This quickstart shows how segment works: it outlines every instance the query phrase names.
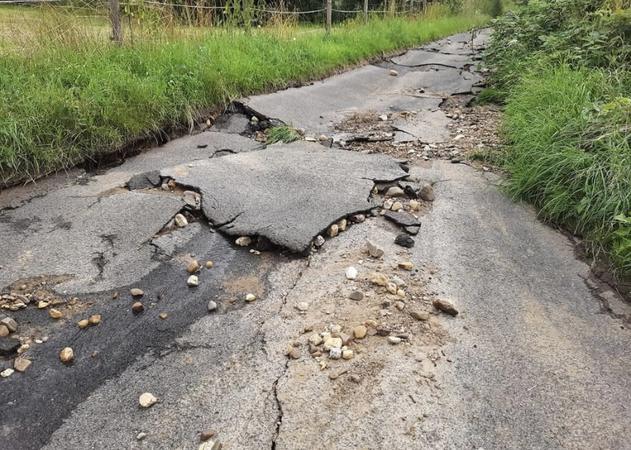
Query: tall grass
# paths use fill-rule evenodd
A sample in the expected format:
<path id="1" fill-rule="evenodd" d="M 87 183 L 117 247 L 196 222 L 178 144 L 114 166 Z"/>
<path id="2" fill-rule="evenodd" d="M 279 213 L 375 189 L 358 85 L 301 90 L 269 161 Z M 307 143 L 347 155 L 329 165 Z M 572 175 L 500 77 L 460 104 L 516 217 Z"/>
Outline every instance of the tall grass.
<path id="1" fill-rule="evenodd" d="M 358 19 L 336 27 L 328 38 L 321 29 L 295 27 L 281 30 L 264 28 L 246 31 L 237 29 L 215 29 L 199 35 L 151 40 L 137 40 L 131 45 L 118 46 L 101 40 L 99 45 L 92 40 L 41 41 L 28 52 L 6 51 L 0 60 L 0 136 L 0 185 L 42 175 L 112 151 L 134 139 L 153 135 L 160 130 L 193 123 L 200 111 L 248 94 L 282 88 L 293 82 L 319 78 L 339 69 L 381 54 L 412 46 L 484 24 L 488 17 L 479 13 L 468 12 L 460 15 L 428 18 L 400 18 L 372 19 L 367 25 Z"/>
<path id="2" fill-rule="evenodd" d="M 508 98 L 505 119 L 505 131 L 511 146 L 505 159 L 507 168 L 511 174 L 507 187 L 514 196 L 531 202 L 540 208 L 542 216 L 553 222 L 561 224 L 584 236 L 594 255 L 603 252 L 611 256 L 620 273 L 631 273 L 631 219 L 627 221 L 631 214 L 631 102 L 628 76 L 623 73 L 613 76 L 599 70 L 577 69 L 562 66 L 541 68 L 526 75 L 514 88 Z"/>

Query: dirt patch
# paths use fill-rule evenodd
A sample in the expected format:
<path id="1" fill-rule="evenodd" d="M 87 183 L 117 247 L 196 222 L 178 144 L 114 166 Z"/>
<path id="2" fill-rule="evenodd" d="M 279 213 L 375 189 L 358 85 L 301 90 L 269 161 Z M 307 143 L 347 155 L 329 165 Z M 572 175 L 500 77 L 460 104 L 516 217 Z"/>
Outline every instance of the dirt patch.
<path id="1" fill-rule="evenodd" d="M 470 106 L 471 96 L 454 96 L 447 99 L 441 104 L 441 109 L 451 121 L 448 125 L 450 136 L 446 142 L 426 144 L 417 139 L 407 142 L 397 142 L 395 136 L 398 130 L 394 123 L 400 119 L 412 120 L 419 113 L 407 111 L 381 115 L 372 111 L 358 112 L 349 116 L 335 127 L 340 134 L 340 140 L 335 144 L 346 149 L 360 152 L 375 153 L 383 153 L 399 159 L 405 159 L 413 163 L 431 159 L 472 160 L 476 166 L 493 166 L 494 156 L 503 148 L 499 132 L 501 110 L 496 105 L 476 105 Z"/>

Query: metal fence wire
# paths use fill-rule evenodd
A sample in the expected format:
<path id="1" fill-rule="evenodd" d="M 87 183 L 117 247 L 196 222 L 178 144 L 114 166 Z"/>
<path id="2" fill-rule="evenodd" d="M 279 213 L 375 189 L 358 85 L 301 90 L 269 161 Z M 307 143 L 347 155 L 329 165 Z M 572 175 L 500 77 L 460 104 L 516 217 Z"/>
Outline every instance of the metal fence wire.
<path id="1" fill-rule="evenodd" d="M 427 8 L 428 0 L 172 0 L 0 0 L 0 11 L 5 6 L 14 8 L 19 7 L 26 11 L 30 9 L 41 8 L 45 13 L 56 14 L 64 14 L 79 18 L 100 18 L 102 25 L 111 27 L 111 38 L 122 43 L 125 28 L 138 27 L 150 23 L 154 26 L 161 23 L 174 26 L 209 27 L 223 26 L 256 27 L 274 23 L 290 22 L 321 25 L 329 32 L 333 24 L 356 18 L 367 20 L 373 16 L 413 15 L 421 13 Z"/>

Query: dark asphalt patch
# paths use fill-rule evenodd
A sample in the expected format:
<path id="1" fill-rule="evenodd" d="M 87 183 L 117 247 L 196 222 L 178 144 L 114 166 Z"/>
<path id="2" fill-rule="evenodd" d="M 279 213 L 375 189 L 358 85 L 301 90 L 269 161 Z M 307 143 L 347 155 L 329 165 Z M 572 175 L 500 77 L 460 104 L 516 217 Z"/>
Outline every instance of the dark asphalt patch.
<path id="1" fill-rule="evenodd" d="M 79 301 L 87 304 L 86 309 L 69 320 L 51 321 L 46 310 L 30 307 L 12 314 L 22 328 L 42 329 L 41 335 L 49 335 L 49 340 L 42 344 L 32 344 L 27 356 L 34 362 L 24 374 L 16 373 L 5 379 L 0 379 L 0 447 L 18 450 L 40 448 L 76 406 L 107 380 L 117 376 L 139 357 L 149 354 L 156 358 L 174 349 L 174 341 L 189 325 L 208 313 L 207 306 L 209 300 L 215 300 L 219 305 L 218 315 L 227 309 L 244 307 L 244 302 L 239 297 L 238 287 L 228 284 L 229 280 L 247 278 L 260 280 L 260 289 L 266 290 L 266 276 L 284 256 L 273 254 L 254 256 L 244 249 L 234 248 L 225 238 L 203 226 L 199 234 L 178 252 L 195 253 L 200 262 L 211 260 L 215 263 L 212 269 L 201 269 L 199 288 L 187 288 L 186 281 L 188 275 L 183 265 L 175 259 L 163 264 L 132 286 L 118 288 L 119 298 L 112 300 L 112 292 L 80 296 Z M 146 311 L 136 316 L 131 311 L 132 298 L 129 294 L 129 287 L 140 287 L 146 292 L 142 300 Z M 92 314 L 102 314 L 102 324 L 81 330 L 75 325 L 78 320 Z M 71 366 L 63 366 L 58 357 L 59 351 L 66 346 L 74 348 L 75 360 Z M 165 311 L 169 317 L 164 321 L 157 316 Z"/>

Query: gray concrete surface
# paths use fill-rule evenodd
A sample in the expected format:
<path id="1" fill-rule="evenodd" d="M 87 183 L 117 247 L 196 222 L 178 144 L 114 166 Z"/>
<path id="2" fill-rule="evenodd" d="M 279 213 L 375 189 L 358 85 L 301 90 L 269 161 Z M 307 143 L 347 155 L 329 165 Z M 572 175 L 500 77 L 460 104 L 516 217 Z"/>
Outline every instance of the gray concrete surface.
<path id="1" fill-rule="evenodd" d="M 427 432 L 419 443 L 438 448 L 551 448 L 618 449 L 629 448 L 628 436 L 631 430 L 631 330 L 626 322 L 602 311 L 600 302 L 586 283 L 591 271 L 586 263 L 577 260 L 572 243 L 560 233 L 539 222 L 532 208 L 512 203 L 481 174 L 467 166 L 435 161 L 433 170 L 412 169 L 413 174 L 443 180 L 435 185 L 437 200 L 422 229 L 422 235 L 413 251 L 415 260 L 430 262 L 438 269 L 432 285 L 439 295 L 454 300 L 461 312 L 457 319 L 444 322 L 453 340 L 443 350 L 450 363 L 442 365 L 440 380 L 442 387 L 439 403 L 433 406 L 425 427 Z"/>
<path id="2" fill-rule="evenodd" d="M 243 153 L 162 170 L 162 175 L 173 178 L 180 184 L 194 188 L 202 194 L 202 210 L 211 223 L 232 236 L 264 236 L 273 243 L 296 252 L 303 252 L 309 249 L 314 237 L 328 228 L 332 223 L 352 214 L 366 211 L 377 205 L 369 197 L 375 181 L 393 181 L 405 177 L 406 173 L 395 160 L 384 155 L 369 155 L 335 149 L 328 149 L 318 144 L 301 141 L 290 144 L 278 144 L 260 152 Z"/>

